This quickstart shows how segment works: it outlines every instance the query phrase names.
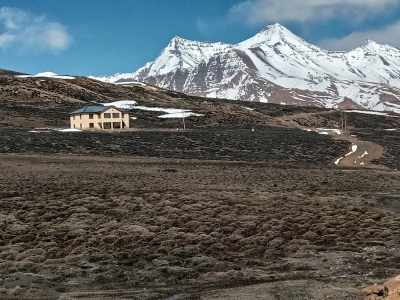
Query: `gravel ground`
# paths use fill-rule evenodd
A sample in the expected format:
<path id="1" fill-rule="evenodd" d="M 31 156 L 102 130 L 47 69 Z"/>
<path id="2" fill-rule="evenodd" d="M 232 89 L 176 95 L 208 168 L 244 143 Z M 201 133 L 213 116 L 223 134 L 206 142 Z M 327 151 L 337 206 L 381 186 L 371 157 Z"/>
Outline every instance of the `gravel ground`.
<path id="1" fill-rule="evenodd" d="M 269 284 L 263 288 L 274 299 L 286 299 L 285 295 L 297 295 L 302 282 L 307 282 L 308 290 L 295 299 L 321 299 L 322 295 L 328 299 L 343 299 L 375 281 L 379 282 L 400 273 L 400 238 L 398 229 L 400 225 L 400 183 L 398 173 L 369 170 L 340 170 L 309 167 L 283 168 L 264 163 L 248 163 L 119 158 L 72 156 L 21 155 L 5 154 L 0 157 L 0 297 L 15 296 L 33 299 L 36 295 L 54 299 L 66 293 L 88 290 L 96 291 L 133 289 L 132 294 L 144 299 L 165 299 L 169 296 L 178 295 L 174 299 L 186 299 L 190 295 L 197 299 L 215 299 L 214 294 L 242 296 L 249 293 L 248 288 L 234 288 L 251 284 Z"/>

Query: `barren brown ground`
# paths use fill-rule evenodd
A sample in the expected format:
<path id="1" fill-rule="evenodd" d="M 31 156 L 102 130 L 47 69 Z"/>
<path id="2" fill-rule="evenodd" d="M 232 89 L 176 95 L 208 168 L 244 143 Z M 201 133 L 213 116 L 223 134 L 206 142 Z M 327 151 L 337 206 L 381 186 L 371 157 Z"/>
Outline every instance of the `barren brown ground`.
<path id="1" fill-rule="evenodd" d="M 400 184 L 398 173 L 380 169 L 336 169 L 334 160 L 347 153 L 348 141 L 337 141 L 298 128 L 339 128 L 341 112 L 319 108 L 219 100 L 194 97 L 153 87 L 123 87 L 81 78 L 72 81 L 40 78 L 19 79 L 0 75 L 0 153 L 0 172 L 0 300 L 8 297 L 54 299 L 336 299 L 354 299 L 362 288 L 400 274 Z M 53 132 L 36 134 L 28 131 L 36 127 L 66 127 L 69 113 L 83 104 L 132 99 L 145 106 L 190 109 L 205 116 L 187 119 L 188 132 L 131 132 L 111 134 L 93 133 L 68 134 Z M 383 156 L 369 163 L 399 170 L 400 132 L 391 130 L 399 127 L 400 118 L 348 113 L 348 126 L 361 142 L 370 142 L 384 147 Z M 159 119 L 159 113 L 134 110 L 130 113 L 138 119 L 131 126 L 137 128 L 181 128 L 181 121 Z"/>
<path id="2" fill-rule="evenodd" d="M 95 298 L 112 299 L 209 299 L 323 299 L 355 299 L 362 288 L 400 273 L 400 204 L 400 182 L 398 173 L 378 170 L 343 170 L 299 167 L 281 168 L 265 163 L 253 163 L 174 160 L 117 157 L 49 155 L 8 155 L 0 155 L 0 297 L 15 296 L 31 299 L 35 297 L 74 299 L 83 291 L 94 291 Z"/>

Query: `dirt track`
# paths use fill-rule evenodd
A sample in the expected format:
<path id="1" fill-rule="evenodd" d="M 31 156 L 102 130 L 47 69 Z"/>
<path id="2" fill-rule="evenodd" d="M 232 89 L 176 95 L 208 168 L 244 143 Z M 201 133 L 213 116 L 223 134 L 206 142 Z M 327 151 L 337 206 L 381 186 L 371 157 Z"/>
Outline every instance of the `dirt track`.
<path id="1" fill-rule="evenodd" d="M 344 136 L 340 136 L 336 139 L 344 140 L 350 142 L 351 146 L 348 152 L 343 156 L 336 161 L 337 165 L 341 167 L 376 168 L 383 168 L 383 166 L 379 165 L 372 164 L 372 162 L 381 159 L 384 153 L 384 147 L 375 143 L 367 141 L 362 141 L 355 136 L 349 137 Z"/>
<path id="2" fill-rule="evenodd" d="M 352 168 L 385 168 L 400 169 L 400 165 L 397 158 L 399 155 L 398 131 L 394 130 L 398 127 L 398 118 L 392 117 L 382 117 L 374 115 L 368 115 L 357 113 L 347 113 L 347 119 L 352 132 L 356 135 L 351 136 L 343 135 L 336 136 L 331 130 L 330 135 L 337 140 L 347 141 L 351 143 L 350 147 L 342 156 L 337 158 L 335 162 L 339 167 Z M 337 111 L 321 111 L 319 112 L 302 112 L 276 117 L 275 120 L 286 126 L 294 128 L 301 128 L 305 130 L 311 130 L 319 132 L 317 128 L 338 128 L 341 113 Z M 353 144 L 357 148 L 353 153 Z M 387 126 L 388 130 L 381 130 Z"/>

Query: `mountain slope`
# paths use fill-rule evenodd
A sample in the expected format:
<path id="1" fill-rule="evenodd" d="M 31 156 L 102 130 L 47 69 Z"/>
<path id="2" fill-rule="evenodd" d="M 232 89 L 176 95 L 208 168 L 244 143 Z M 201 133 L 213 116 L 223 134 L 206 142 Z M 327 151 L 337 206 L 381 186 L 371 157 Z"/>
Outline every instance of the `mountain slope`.
<path id="1" fill-rule="evenodd" d="M 0 76 L 8 75 L 10 76 L 19 75 L 23 75 L 23 73 L 17 72 L 10 70 L 4 69 L 0 69 Z"/>
<path id="2" fill-rule="evenodd" d="M 279 24 L 275 24 L 267 27 L 253 37 L 238 44 L 206 43 L 186 40 L 178 37 L 173 38 L 169 44 L 155 61 L 149 63 L 134 73 L 119 74 L 109 77 L 97 78 L 104 81 L 121 84 L 132 81 L 141 81 L 168 89 L 194 95 L 239 100 L 333 107 L 344 107 L 400 111 L 400 50 L 386 45 L 380 45 L 372 41 L 349 52 L 330 52 L 308 43 Z"/>
<path id="3" fill-rule="evenodd" d="M 84 105 L 98 103 L 108 103 L 120 100 L 135 100 L 139 107 L 158 108 L 154 110 L 135 109 L 131 112 L 136 118 L 132 126 L 139 128 L 177 128 L 182 126 L 182 118 L 170 119 L 159 118 L 163 113 L 159 108 L 189 110 L 203 116 L 187 118 L 186 127 L 191 128 L 205 128 L 212 127 L 235 128 L 250 128 L 258 126 L 283 125 L 281 121 L 274 121 L 275 116 L 311 111 L 327 111 L 320 108 L 291 107 L 269 104 L 251 103 L 259 108 L 259 112 L 249 108 L 243 102 L 221 101 L 217 102 L 213 99 L 200 98 L 166 90 L 143 84 L 118 85 L 106 83 L 83 77 L 75 76 L 46 77 L 28 76 L 0 75 L 0 127 L 23 128 L 46 127 L 64 127 L 69 125 L 69 113 Z"/>

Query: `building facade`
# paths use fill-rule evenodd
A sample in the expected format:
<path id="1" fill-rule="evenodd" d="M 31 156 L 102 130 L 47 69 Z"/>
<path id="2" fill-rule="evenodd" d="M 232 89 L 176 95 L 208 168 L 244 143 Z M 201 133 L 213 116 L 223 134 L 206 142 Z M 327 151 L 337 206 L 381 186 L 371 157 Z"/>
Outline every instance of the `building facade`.
<path id="1" fill-rule="evenodd" d="M 75 111 L 70 114 L 70 127 L 74 129 L 87 130 L 119 130 L 126 129 L 130 127 L 130 118 L 129 113 L 123 110 L 116 107 L 110 106 L 102 106 L 86 106 L 80 109 Z"/>

